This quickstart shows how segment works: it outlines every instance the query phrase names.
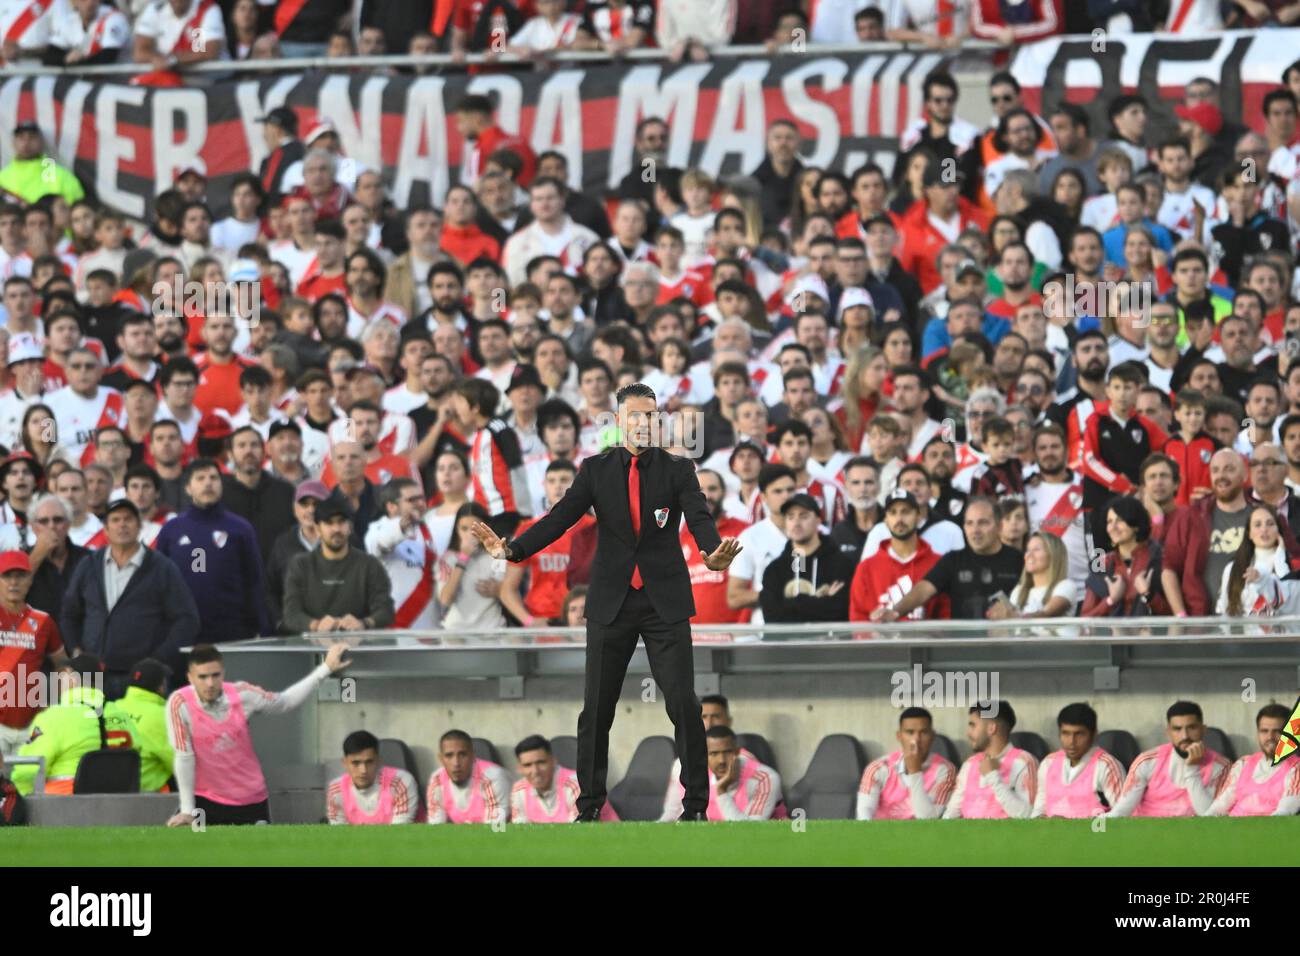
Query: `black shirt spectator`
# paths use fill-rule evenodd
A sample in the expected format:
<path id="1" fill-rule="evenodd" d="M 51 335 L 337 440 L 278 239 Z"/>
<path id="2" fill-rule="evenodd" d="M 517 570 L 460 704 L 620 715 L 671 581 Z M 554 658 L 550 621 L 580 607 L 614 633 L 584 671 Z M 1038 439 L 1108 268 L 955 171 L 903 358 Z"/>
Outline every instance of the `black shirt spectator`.
<path id="1" fill-rule="evenodd" d="M 1018 550 L 1004 546 L 992 554 L 978 554 L 968 547 L 944 555 L 924 578 L 934 586 L 938 593 L 948 595 L 951 603 L 951 618 L 961 620 L 983 620 L 990 605 L 990 599 L 999 592 L 1009 596 L 1019 582 L 1023 569 L 1023 554 Z"/>
<path id="2" fill-rule="evenodd" d="M 277 538 L 287 529 L 292 529 L 295 524 L 293 514 L 293 489 L 289 483 L 262 471 L 255 486 L 250 488 L 233 475 L 225 474 L 222 478 L 223 491 L 222 502 L 229 511 L 242 517 L 254 527 L 264 562 L 268 561 Z"/>
<path id="3" fill-rule="evenodd" d="M 27 601 L 32 607 L 52 615 L 57 619 L 62 610 L 65 593 L 77 567 L 91 552 L 87 549 L 68 542 L 66 546 L 66 556 L 63 560 L 61 568 L 53 557 L 47 557 L 40 565 L 33 574 L 32 584 L 28 594 Z"/>

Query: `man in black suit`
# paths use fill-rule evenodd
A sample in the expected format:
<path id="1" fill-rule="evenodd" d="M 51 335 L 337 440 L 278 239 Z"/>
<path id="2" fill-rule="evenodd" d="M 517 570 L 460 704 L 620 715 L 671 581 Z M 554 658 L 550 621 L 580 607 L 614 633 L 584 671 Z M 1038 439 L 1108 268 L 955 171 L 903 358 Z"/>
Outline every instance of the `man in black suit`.
<path id="1" fill-rule="evenodd" d="M 622 445 L 584 460 L 568 493 L 523 534 L 507 543 L 481 521 L 473 530 L 490 555 L 520 563 L 549 545 L 594 507 L 598 523 L 598 537 L 586 607 L 587 645 L 583 710 L 578 720 L 578 822 L 596 822 L 605 802 L 609 734 L 629 662 L 639 637 L 644 639 L 654 680 L 664 692 L 682 766 L 681 781 L 685 791 L 683 820 L 704 820 L 709 797 L 707 749 L 694 682 L 690 621 L 695 612 L 689 574 L 677 533 L 683 514 L 709 569 L 725 571 L 741 548 L 735 538 L 721 539 L 690 461 L 651 446 L 657 407 L 654 391 L 639 382 L 620 389 L 617 396 Z"/>

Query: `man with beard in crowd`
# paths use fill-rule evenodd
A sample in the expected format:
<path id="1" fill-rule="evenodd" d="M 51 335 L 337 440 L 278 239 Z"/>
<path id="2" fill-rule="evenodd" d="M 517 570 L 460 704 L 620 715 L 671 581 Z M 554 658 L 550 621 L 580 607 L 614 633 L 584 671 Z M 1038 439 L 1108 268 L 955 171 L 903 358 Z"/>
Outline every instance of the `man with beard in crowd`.
<path id="1" fill-rule="evenodd" d="M 1106 400 L 1106 377 L 1109 366 L 1109 351 L 1106 336 L 1100 330 L 1091 330 L 1078 335 L 1070 355 L 1077 374 L 1076 387 L 1059 398 L 1058 402 L 1047 410 L 1047 417 L 1065 430 L 1067 436 L 1068 464 L 1076 469 L 1081 461 L 1084 437 L 1088 420 L 1093 413 L 1095 404 Z"/>
<path id="2" fill-rule="evenodd" d="M 879 467 L 867 456 L 856 456 L 846 463 L 842 471 L 847 515 L 831 528 L 831 542 L 843 552 L 857 558 L 862 552 L 869 532 L 883 517 L 878 503 L 879 489 Z"/>
<path id="3" fill-rule="evenodd" d="M 939 560 L 939 556 L 919 534 L 921 510 L 916 497 L 899 487 L 886 498 L 884 521 L 890 540 L 857 566 L 851 585 L 849 619 L 853 621 L 867 621 L 878 608 L 886 608 L 901 601 L 929 572 Z M 934 618 L 942 615 L 941 605 L 944 599 L 937 596 L 910 611 L 910 619 Z"/>
<path id="4" fill-rule="evenodd" d="M 765 622 L 843 621 L 848 615 L 849 586 L 853 578 L 856 561 L 832 545 L 828 536 L 821 534 L 822 504 L 810 494 L 799 492 L 787 499 L 781 507 L 788 544 L 765 568 L 760 596 Z"/>
<path id="5" fill-rule="evenodd" d="M 1037 472 L 1026 484 L 1025 495 L 1030 530 L 1048 532 L 1062 539 L 1068 555 L 1068 575 L 1082 591 L 1090 570 L 1086 523 L 1083 508 L 1083 476 L 1069 469 L 1066 460 L 1066 437 L 1062 428 L 1054 423 L 1046 423 L 1037 429 L 1032 440 Z"/>

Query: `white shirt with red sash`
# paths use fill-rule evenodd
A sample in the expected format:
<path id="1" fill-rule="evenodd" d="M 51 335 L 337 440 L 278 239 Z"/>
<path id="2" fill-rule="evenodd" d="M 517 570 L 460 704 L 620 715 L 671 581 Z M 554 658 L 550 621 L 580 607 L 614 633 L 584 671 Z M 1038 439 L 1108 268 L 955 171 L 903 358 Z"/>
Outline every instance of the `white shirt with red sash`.
<path id="1" fill-rule="evenodd" d="M 45 402 L 54 412 L 59 442 L 67 451 L 70 458 L 84 466 L 92 461 L 94 439 L 97 429 L 108 426 L 120 426 L 126 421 L 122 395 L 117 390 L 100 385 L 92 397 L 82 396 L 67 385 L 45 396 Z"/>
<path id="2" fill-rule="evenodd" d="M 1068 576 L 1082 590 L 1090 571 L 1085 535 L 1085 517 L 1082 509 L 1083 499 L 1082 475 L 1071 472 L 1066 483 L 1047 482 L 1041 474 L 1025 487 L 1030 532 L 1042 531 L 1060 537 L 1068 553 Z"/>
<path id="3" fill-rule="evenodd" d="M 54 22 L 58 12 L 56 0 L 16 0 L 6 4 L 0 4 L 0 41 L 14 43 L 22 50 L 39 50 L 49 44 Z"/>
<path id="4" fill-rule="evenodd" d="M 177 16 L 168 0 L 158 0 L 139 15 L 134 30 L 136 36 L 153 38 L 158 53 L 165 56 L 183 51 L 203 52 L 213 44 L 219 49 L 218 59 L 230 59 L 225 43 L 226 35 L 220 6 L 213 0 L 193 0 L 181 15 Z"/>
<path id="5" fill-rule="evenodd" d="M 50 43 L 55 47 L 66 50 L 77 50 L 87 58 L 92 57 L 106 49 L 121 49 L 131 42 L 131 31 L 129 22 L 121 12 L 106 4 L 100 4 L 89 24 L 84 23 L 79 13 L 69 8 L 55 14 Z"/>
<path id="6" fill-rule="evenodd" d="M 392 627 L 396 629 L 432 629 L 440 626 L 441 612 L 434 594 L 433 575 L 438 556 L 428 521 L 419 521 L 408 531 L 402 530 L 400 518 L 383 516 L 370 524 L 365 539 L 366 552 L 380 559 L 389 577 L 396 613 Z"/>

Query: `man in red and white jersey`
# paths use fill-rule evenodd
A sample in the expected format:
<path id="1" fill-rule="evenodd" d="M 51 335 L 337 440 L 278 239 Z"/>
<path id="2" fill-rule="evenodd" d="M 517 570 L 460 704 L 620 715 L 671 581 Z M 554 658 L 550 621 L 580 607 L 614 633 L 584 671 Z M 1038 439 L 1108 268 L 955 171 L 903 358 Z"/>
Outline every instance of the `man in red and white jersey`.
<path id="1" fill-rule="evenodd" d="M 532 735 L 521 741 L 515 749 L 520 779 L 515 782 L 511 791 L 511 820 L 518 823 L 573 823 L 578 816 L 577 801 L 580 791 L 576 774 L 572 769 L 560 766 L 553 753 L 550 741 L 539 735 Z M 619 818 L 607 800 L 599 815 L 602 822 L 617 822 Z"/>
<path id="2" fill-rule="evenodd" d="M 270 258 L 284 266 L 289 272 L 291 285 L 296 288 L 303 279 L 316 256 L 315 243 L 315 225 L 317 214 L 310 198 L 303 191 L 299 190 L 285 196 L 281 202 L 290 232 L 289 238 L 273 242 L 269 245 Z"/>
<path id="3" fill-rule="evenodd" d="M 970 4 L 955 0 L 889 0 L 885 6 L 885 35 L 888 40 L 899 42 L 917 42 L 933 47 L 952 48 L 970 33 Z"/>
<path id="4" fill-rule="evenodd" d="M 1294 816 L 1300 809 L 1300 760 L 1287 759 L 1274 764 L 1274 756 L 1283 731 L 1293 736 L 1300 734 L 1300 719 L 1293 719 L 1287 706 L 1271 703 L 1261 708 L 1256 719 L 1258 751 L 1235 761 L 1205 816 Z"/>
<path id="5" fill-rule="evenodd" d="M 427 502 L 419 483 L 406 475 L 393 478 L 379 489 L 379 500 L 385 515 L 371 522 L 365 537 L 365 550 L 380 560 L 389 576 L 396 613 L 392 627 L 396 629 L 433 629 L 440 625 L 440 609 L 433 590 L 433 575 L 438 556 L 427 514 Z"/>
<path id="6" fill-rule="evenodd" d="M 327 787 L 327 819 L 330 824 L 375 825 L 405 824 L 415 822 L 419 811 L 419 793 L 417 781 L 406 769 L 384 766 L 379 756 L 379 741 L 372 733 L 362 730 L 350 734 L 344 739 L 342 764 L 346 772 L 332 781 Z"/>
<path id="7" fill-rule="evenodd" d="M 537 162 L 535 155 L 524 138 L 507 132 L 495 124 L 493 103 L 488 96 L 473 94 L 463 97 L 456 107 L 455 120 L 457 131 L 463 140 L 460 168 L 460 182 L 468 186 L 474 186 L 484 171 L 488 157 L 497 150 L 505 149 L 518 154 L 523 166 L 517 180 L 520 187 L 528 188 L 535 174 Z M 463 21 L 458 14 L 454 36 L 460 34 Z"/>
<path id="8" fill-rule="evenodd" d="M 429 778 L 426 796 L 428 822 L 432 824 L 503 823 L 509 819 L 511 781 L 506 771 L 497 764 L 476 756 L 472 739 L 465 731 L 449 730 L 439 739 L 438 756 L 441 765 Z"/>
<path id="9" fill-rule="evenodd" d="M 0 61 L 15 61 L 19 56 L 37 54 L 50 44 L 54 24 L 60 12 L 60 5 L 54 0 L 11 0 L 0 5 Z"/>
<path id="10" fill-rule="evenodd" d="M 967 738 L 974 752 L 963 764 L 958 773 L 957 784 L 944 813 L 943 819 L 1028 819 L 1036 797 L 1038 765 L 1033 755 L 1010 744 L 1010 734 L 1017 720 L 1014 711 L 1006 700 L 994 700 L 972 706 L 969 711 Z"/>
<path id="11" fill-rule="evenodd" d="M 696 613 L 690 622 L 694 624 L 727 624 L 747 621 L 749 616 L 747 609 L 731 608 L 727 601 L 727 584 L 729 571 L 713 571 L 705 566 L 688 528 L 684 524 L 680 532 L 684 558 L 690 575 L 692 592 L 695 600 Z M 722 475 L 713 469 L 703 468 L 697 471 L 697 477 L 711 514 L 721 534 L 725 537 L 737 537 L 749 526 L 749 522 L 723 513 L 723 504 L 727 491 Z"/>
<path id="12" fill-rule="evenodd" d="M 406 415 L 427 405 L 429 396 L 424 387 L 421 371 L 425 359 L 433 354 L 432 340 L 426 333 L 417 331 L 400 344 L 399 364 L 404 374 L 403 381 L 385 391 L 382 400 L 382 407 L 385 412 Z"/>
<path id="13" fill-rule="evenodd" d="M 1109 347 L 1106 336 L 1099 330 L 1090 330 L 1079 335 L 1072 347 L 1072 360 L 1077 372 L 1076 388 L 1059 396 L 1057 402 L 1048 409 L 1047 417 L 1064 428 L 1067 436 L 1067 466 L 1075 470 L 1081 466 L 1086 425 L 1097 404 L 1106 400 L 1106 378 L 1110 365 Z"/>
<path id="14" fill-rule="evenodd" d="M 377 320 L 384 319 L 400 329 L 407 325 L 408 313 L 398 305 L 384 300 L 381 294 L 387 273 L 381 260 L 371 249 L 356 249 L 345 258 L 345 273 L 346 299 L 348 303 L 348 336 L 359 339 L 363 331 Z"/>
<path id="15" fill-rule="evenodd" d="M 673 226 L 664 226 L 655 235 L 655 258 L 659 268 L 659 289 L 655 304 L 664 304 L 679 298 L 685 298 L 700 308 L 712 300 L 712 292 L 705 272 L 684 267 L 685 241 L 683 233 Z"/>
<path id="16" fill-rule="evenodd" d="M 1119 800 L 1108 815 L 1114 817 L 1189 817 L 1207 814 L 1230 764 L 1227 758 L 1211 749 L 1204 743 L 1205 726 L 1201 708 L 1192 701 L 1177 701 L 1166 710 L 1166 729 L 1169 741 L 1138 756 L 1130 767 Z"/>
<path id="17" fill-rule="evenodd" d="M 377 448 L 381 454 L 404 455 L 415 446 L 415 426 L 409 415 L 381 411 L 381 419 L 378 433 Z M 385 388 L 382 372 L 372 366 L 354 366 L 348 373 L 348 382 L 351 390 L 352 402 L 349 409 L 360 403 L 368 403 L 380 410 Z M 343 416 L 331 420 L 326 432 L 330 446 L 342 441 L 357 441 L 355 426 L 349 417 Z"/>
<path id="18" fill-rule="evenodd" d="M 238 330 L 235 320 L 231 315 L 214 312 L 205 317 L 201 334 L 208 348 L 194 361 L 199 375 L 193 404 L 202 412 L 219 411 L 229 415 L 238 411 L 243 404 L 240 386 L 240 375 L 244 370 L 258 364 L 235 353 L 234 345 Z"/>
<path id="19" fill-rule="evenodd" d="M 352 661 L 342 659 L 349 646 L 341 640 L 330 646 L 323 660 L 308 675 L 281 692 L 271 692 L 247 682 L 226 682 L 222 653 L 211 644 L 199 644 L 190 652 L 187 670 L 188 684 L 167 698 L 167 734 L 175 755 L 174 773 L 179 797 L 179 811 L 166 821 L 169 827 L 191 827 L 199 809 L 206 824 L 252 824 L 269 819 L 268 791 L 259 760 L 254 752 L 247 718 L 259 713 L 282 714 L 295 709 L 313 697 L 323 679 L 348 667 Z"/>
<path id="20" fill-rule="evenodd" d="M 165 0 L 149 5 L 135 21 L 133 58 L 136 63 L 150 63 L 155 70 L 170 70 L 178 66 L 213 60 L 225 60 L 230 58 L 227 48 L 225 28 L 220 5 L 214 0 Z"/>
<path id="21" fill-rule="evenodd" d="M 1039 427 L 1034 436 L 1033 443 L 1037 472 L 1025 486 L 1025 494 L 1030 532 L 1042 531 L 1059 537 L 1066 546 L 1069 578 L 1082 590 L 1090 571 L 1089 556 L 1083 506 L 1083 476 L 1066 467 L 1066 435 L 1059 425 L 1048 423 Z"/>
<path id="22" fill-rule="evenodd" d="M 836 482 L 816 477 L 809 471 L 808 464 L 811 453 L 812 432 L 809 426 L 797 418 L 792 418 L 778 426 L 773 433 L 775 454 L 772 461 L 788 466 L 795 475 L 796 493 L 807 493 L 816 500 L 821 510 L 821 523 L 829 527 L 838 522 L 845 515 L 845 503 L 841 488 Z"/>
<path id="23" fill-rule="evenodd" d="M 67 451 L 72 460 L 84 465 L 92 461 L 94 436 L 97 429 L 110 425 L 121 426 L 126 422 L 122 394 L 116 390 L 101 385 L 102 366 L 93 351 L 79 346 L 71 351 L 66 369 L 70 383 L 46 396 L 46 404 L 54 411 L 59 442 Z"/>
<path id="24" fill-rule="evenodd" d="M 318 218 L 315 225 L 315 255 L 295 289 L 295 294 L 313 303 L 328 293 L 344 294 L 346 290 L 344 265 L 345 243 L 345 234 L 342 226 L 337 219 Z"/>
<path id="25" fill-rule="evenodd" d="M 940 555 L 918 533 L 921 509 L 914 495 L 900 487 L 891 492 L 885 502 L 884 521 L 890 539 L 858 564 L 851 584 L 849 620 L 866 622 L 877 609 L 891 607 L 902 599 L 938 562 Z M 908 617 L 917 620 L 938 617 L 944 597 L 936 595 L 922 607 L 915 608 Z"/>
<path id="26" fill-rule="evenodd" d="M 48 664 L 56 668 L 68 660 L 54 617 L 30 606 L 26 601 L 33 577 L 28 554 L 19 550 L 0 552 L 0 682 L 24 689 L 29 686 L 29 677 L 40 674 Z M 0 764 L 7 753 L 15 753 L 29 737 L 29 727 L 37 708 L 23 706 L 25 695 L 21 693 L 4 695 L 8 698 L 0 708 Z"/>
<path id="27" fill-rule="evenodd" d="M 951 762 L 932 750 L 935 739 L 932 715 L 922 707 L 910 706 L 901 711 L 896 738 L 901 748 L 870 763 L 862 775 L 857 798 L 856 820 L 937 819 L 942 816 L 955 784 L 957 771 Z"/>
<path id="28" fill-rule="evenodd" d="M 516 524 L 519 517 L 531 517 L 531 504 L 526 485 L 526 475 L 517 435 L 505 421 L 495 416 L 500 394 L 491 383 L 480 379 L 468 379 L 458 384 L 451 398 L 451 405 L 470 449 L 471 499 L 483 505 L 496 523 L 503 527 Z"/>
<path id="29" fill-rule="evenodd" d="M 1031 817 L 1087 818 L 1102 814 L 1117 804 L 1123 786 L 1124 769 L 1117 759 L 1096 745 L 1097 727 L 1097 714 L 1087 703 L 1071 703 L 1059 712 L 1057 720 L 1061 749 L 1046 756 L 1039 766 L 1036 797 Z"/>
<path id="30" fill-rule="evenodd" d="M 91 65 L 116 62 L 131 39 L 131 26 L 125 15 L 108 4 L 95 0 L 71 0 L 66 8 L 52 11 L 54 18 L 49 45 L 57 50 L 65 51 L 63 65 Z"/>
<path id="31" fill-rule="evenodd" d="M 561 617 L 565 597 L 569 591 L 568 574 L 574 539 L 595 522 L 594 515 L 583 515 L 579 520 L 552 543 L 523 562 L 509 564 L 501 587 L 500 600 L 503 606 L 526 627 L 541 626 Z M 563 498 L 576 477 L 576 466 L 570 460 L 551 461 L 545 470 L 544 485 L 547 509 L 551 508 Z M 531 519 L 520 524 L 516 534 L 520 534 L 539 519 Z M 526 571 L 528 576 L 527 593 L 520 595 Z"/>
<path id="32" fill-rule="evenodd" d="M 69 468 L 59 474 L 53 483 L 53 491 L 63 502 L 70 513 L 68 539 L 72 544 L 89 549 L 101 548 L 109 543 L 103 523 L 88 509 L 88 495 L 86 477 L 80 469 Z"/>
<path id="33" fill-rule="evenodd" d="M 378 407 L 369 401 L 361 401 L 353 404 L 350 410 L 350 418 L 343 420 L 345 431 L 350 427 L 352 435 L 347 439 L 360 443 L 366 455 L 365 475 L 376 487 L 385 485 L 395 477 L 411 478 L 421 485 L 418 471 L 408 456 L 384 451 L 379 440 L 381 431 L 381 413 Z M 337 481 L 333 471 L 332 462 L 326 462 L 320 479 L 331 489 Z"/>

